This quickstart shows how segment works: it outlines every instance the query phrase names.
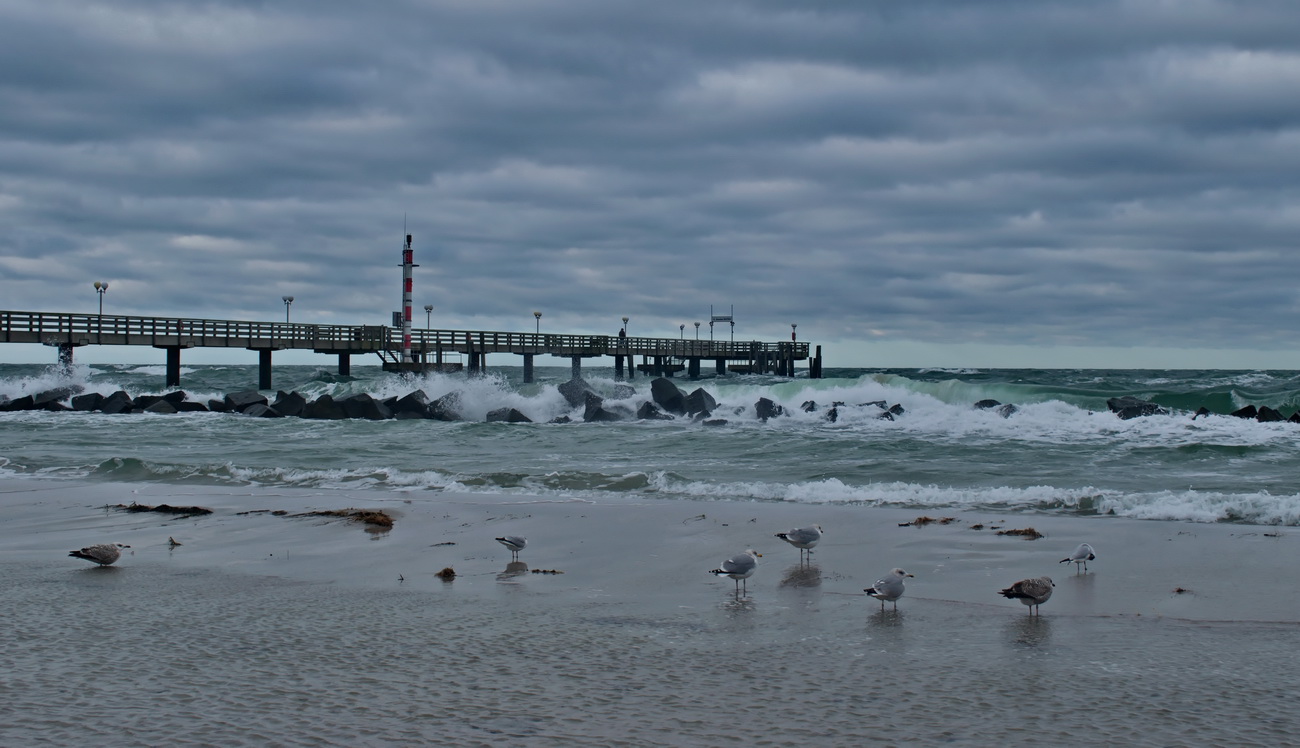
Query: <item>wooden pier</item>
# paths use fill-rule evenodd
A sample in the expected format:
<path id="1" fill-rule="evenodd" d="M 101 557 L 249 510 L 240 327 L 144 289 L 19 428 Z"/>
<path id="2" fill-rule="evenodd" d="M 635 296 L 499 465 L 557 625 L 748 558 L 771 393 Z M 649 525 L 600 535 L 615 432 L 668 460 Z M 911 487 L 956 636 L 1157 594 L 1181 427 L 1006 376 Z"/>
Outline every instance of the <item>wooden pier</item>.
<path id="1" fill-rule="evenodd" d="M 70 366 L 75 348 L 91 345 L 147 346 L 166 351 L 166 387 L 180 387 L 181 351 L 192 348 L 242 348 L 259 353 L 259 389 L 271 389 L 271 354 L 281 350 L 305 350 L 337 356 L 339 374 L 349 375 L 351 355 L 376 354 L 386 371 L 485 371 L 488 353 L 504 353 L 522 356 L 525 382 L 532 382 L 535 356 L 544 355 L 570 359 L 573 378 L 581 375 L 582 359 L 613 356 L 616 377 L 634 377 L 636 372 L 663 377 L 685 370 L 691 378 L 699 378 L 703 361 L 711 362 L 717 375 L 725 375 L 729 370 L 794 376 L 796 362 L 807 361 L 810 378 L 821 377 L 821 346 L 812 356 L 807 342 L 728 341 L 514 332 L 412 329 L 412 362 L 402 362 L 402 330 L 380 325 L 359 326 L 10 311 L 0 311 L 0 343 L 37 343 L 57 348 L 59 361 Z"/>

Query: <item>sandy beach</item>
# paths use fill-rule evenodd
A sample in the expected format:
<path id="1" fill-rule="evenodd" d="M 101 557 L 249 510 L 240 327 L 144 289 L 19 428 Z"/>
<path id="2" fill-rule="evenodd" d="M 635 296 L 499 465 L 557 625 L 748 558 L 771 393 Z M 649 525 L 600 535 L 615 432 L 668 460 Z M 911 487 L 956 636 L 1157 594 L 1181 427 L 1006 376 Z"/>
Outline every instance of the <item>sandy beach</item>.
<path id="1" fill-rule="evenodd" d="M 8 664 L 3 697 L 20 718 L 0 727 L 0 744 L 99 739 L 111 744 L 460 745 L 840 745 L 858 743 L 1039 744 L 1088 732 L 1094 741 L 1133 744 L 1280 744 L 1300 728 L 1283 695 L 1300 690 L 1300 626 L 1293 577 L 1300 553 L 1293 528 L 964 512 L 942 514 L 952 522 L 902 527 L 919 513 L 900 509 L 718 501 L 597 503 L 425 492 L 393 493 L 213 488 L 7 480 L 0 485 L 7 626 L 0 637 Z M 1057 584 L 1038 621 L 996 591 L 1021 578 L 1050 574 Z M 752 546 L 764 555 L 744 597 L 736 598 L 733 581 L 708 574 L 724 558 Z M 861 592 L 895 565 L 915 574 L 895 613 Z M 808 567 L 773 533 L 816 522 L 827 531 Z M 343 519 L 291 515 L 343 508 L 384 509 L 396 522 L 385 532 Z M 99 569 L 66 553 L 99 541 L 131 545 L 114 567 Z M 214 514 L 190 519 L 105 508 L 130 503 L 205 506 Z M 1059 561 L 1081 541 L 1097 547 L 1087 575 Z M 492 539 L 505 533 L 528 537 L 521 568 L 508 567 L 510 552 Z M 1033 541 L 994 532 L 1031 526 L 1045 536 Z M 450 583 L 435 575 L 448 566 L 457 573 Z"/>

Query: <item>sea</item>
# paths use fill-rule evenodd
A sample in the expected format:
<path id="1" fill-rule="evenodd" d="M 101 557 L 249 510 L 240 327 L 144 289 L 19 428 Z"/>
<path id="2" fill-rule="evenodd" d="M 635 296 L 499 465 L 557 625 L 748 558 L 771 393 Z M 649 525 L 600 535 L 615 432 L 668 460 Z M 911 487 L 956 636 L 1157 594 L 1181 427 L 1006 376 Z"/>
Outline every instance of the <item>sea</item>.
<path id="1" fill-rule="evenodd" d="M 586 423 L 556 388 L 570 377 L 569 367 L 538 367 L 534 383 L 523 383 L 521 368 L 501 367 L 475 378 L 459 374 L 399 375 L 360 365 L 343 377 L 327 367 L 278 366 L 271 373 L 276 390 L 341 397 L 364 392 L 381 399 L 423 390 L 430 400 L 457 392 L 462 421 L 257 419 L 222 413 L 120 416 L 94 413 L 0 412 L 0 475 L 107 482 L 314 488 L 434 493 L 442 491 L 600 499 L 649 497 L 686 502 L 732 501 L 899 506 L 925 511 L 964 508 L 1010 513 L 1119 516 L 1160 521 L 1300 526 L 1300 424 L 1233 417 L 1232 412 L 1249 405 L 1270 407 L 1288 416 L 1300 408 L 1300 372 L 1200 370 L 826 369 L 824 379 L 746 375 L 674 381 L 685 393 L 703 387 L 718 403 L 708 426 L 689 418 Z M 163 365 L 80 365 L 72 367 L 0 364 L 0 401 L 59 387 L 98 393 L 165 394 Z M 200 365 L 181 369 L 181 389 L 198 402 L 257 387 L 256 365 Z M 616 382 L 613 370 L 587 367 L 583 377 L 612 407 L 632 411 L 650 398 L 650 377 Z M 1125 396 L 1155 402 L 1168 413 L 1122 420 L 1108 410 L 1107 399 Z M 485 422 L 488 411 L 515 407 L 534 423 Z M 781 406 L 784 415 L 760 421 L 755 406 L 764 397 Z M 975 403 L 990 400 L 1015 408 L 976 408 Z"/>

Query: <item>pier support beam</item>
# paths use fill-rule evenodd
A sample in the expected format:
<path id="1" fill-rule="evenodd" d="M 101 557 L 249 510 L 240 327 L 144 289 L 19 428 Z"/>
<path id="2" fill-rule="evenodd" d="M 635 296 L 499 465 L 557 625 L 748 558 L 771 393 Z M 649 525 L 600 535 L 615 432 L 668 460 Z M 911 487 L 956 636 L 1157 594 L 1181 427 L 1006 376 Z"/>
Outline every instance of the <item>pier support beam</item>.
<path id="1" fill-rule="evenodd" d="M 165 387 L 180 387 L 181 348 L 177 346 L 168 346 L 166 349 L 166 375 Z"/>
<path id="2" fill-rule="evenodd" d="M 338 356 L 338 374 L 341 376 L 350 376 L 350 354 L 346 353 L 340 353 Z"/>
<path id="3" fill-rule="evenodd" d="M 259 384 L 258 388 L 261 390 L 268 390 L 272 388 L 272 377 L 271 373 L 272 357 L 272 349 L 268 348 L 257 349 L 259 354 Z"/>
<path id="4" fill-rule="evenodd" d="M 697 357 L 693 357 L 688 360 L 688 375 L 691 380 L 698 380 L 700 377 L 700 358 Z"/>
<path id="5" fill-rule="evenodd" d="M 523 355 L 523 382 L 527 384 L 534 382 L 534 354 L 528 353 Z"/>
<path id="6" fill-rule="evenodd" d="M 717 376 L 722 376 L 727 373 L 726 362 L 726 358 L 717 358 L 715 361 L 715 368 Z"/>
<path id="7" fill-rule="evenodd" d="M 624 365 L 622 353 L 616 353 L 614 357 L 615 359 L 615 381 L 621 381 L 624 377 Z"/>
<path id="8" fill-rule="evenodd" d="M 58 345 L 58 360 L 60 368 L 66 370 L 71 368 L 73 364 L 73 353 L 75 346 L 70 343 L 63 343 Z"/>
<path id="9" fill-rule="evenodd" d="M 581 362 L 582 360 L 580 356 L 571 356 L 571 379 L 581 379 Z"/>

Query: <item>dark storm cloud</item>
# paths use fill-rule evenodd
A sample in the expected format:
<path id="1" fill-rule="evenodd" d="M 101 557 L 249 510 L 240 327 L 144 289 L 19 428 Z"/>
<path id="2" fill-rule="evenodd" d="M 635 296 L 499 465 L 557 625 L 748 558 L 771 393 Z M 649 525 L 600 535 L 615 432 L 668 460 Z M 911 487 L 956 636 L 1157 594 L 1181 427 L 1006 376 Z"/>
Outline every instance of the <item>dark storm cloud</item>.
<path id="1" fill-rule="evenodd" d="M 782 337 L 792 321 L 808 339 L 954 343 L 975 341 L 1053 346 L 1295 347 L 1296 302 L 1300 97 L 1299 9 L 1287 2 L 752 2 L 621 4 L 583 0 L 465 2 L 2 3 L 0 12 L 0 308 L 84 311 L 95 303 L 91 280 L 112 281 L 111 308 L 120 313 L 272 319 L 282 294 L 294 294 L 296 319 L 344 323 L 383 323 L 400 298 L 397 267 L 403 219 L 417 240 L 416 307 L 436 303 L 435 325 L 527 330 L 537 308 L 553 330 L 608 332 L 627 313 L 641 334 L 667 334 L 734 303 L 742 337 Z"/>

